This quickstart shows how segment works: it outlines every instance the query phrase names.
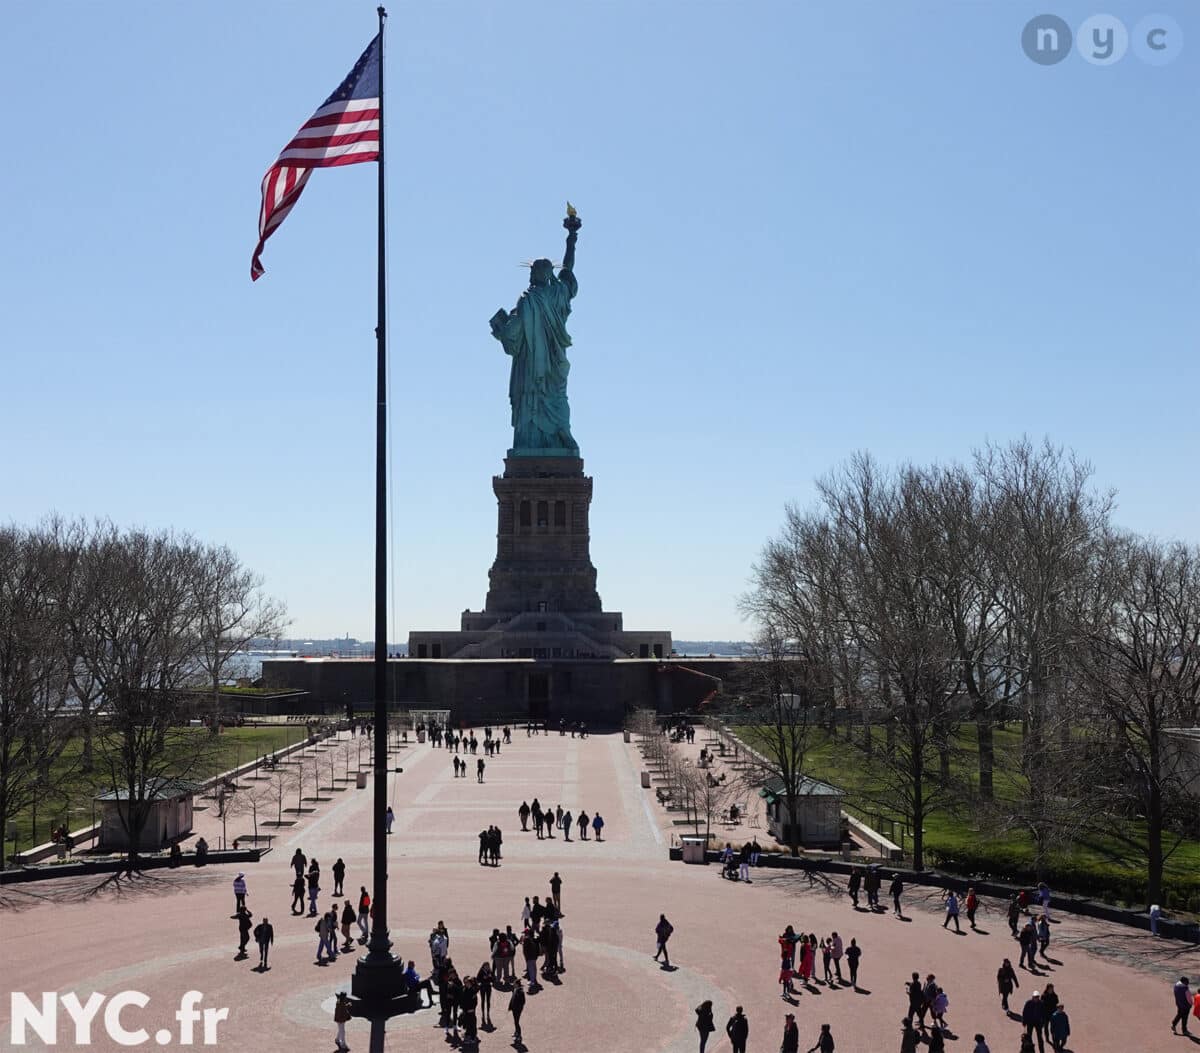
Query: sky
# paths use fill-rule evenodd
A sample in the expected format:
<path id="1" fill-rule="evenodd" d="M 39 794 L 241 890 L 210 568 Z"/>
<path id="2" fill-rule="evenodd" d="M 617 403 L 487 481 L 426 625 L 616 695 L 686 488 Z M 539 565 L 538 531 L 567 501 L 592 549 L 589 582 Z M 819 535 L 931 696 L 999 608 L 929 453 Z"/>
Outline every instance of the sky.
<path id="1" fill-rule="evenodd" d="M 633 629 L 670 629 L 678 639 L 747 639 L 754 634 L 737 609 L 761 546 L 781 528 L 786 504 L 812 505 L 815 480 L 863 449 L 887 463 L 962 460 L 983 442 L 1047 436 L 1092 462 L 1098 487 L 1115 489 L 1120 526 L 1200 542 L 1197 455 L 1200 9 L 1176 0 L 1109 4 L 984 2 L 615 0 L 569 3 L 479 1 L 395 5 L 388 22 L 385 58 L 394 641 L 413 629 L 456 629 L 461 611 L 481 609 L 495 552 L 496 506 L 490 485 L 511 442 L 507 358 L 487 327 L 497 308 L 511 308 L 529 279 L 522 260 L 561 256 L 565 200 L 579 208 L 578 293 L 570 320 L 572 428 L 594 484 L 590 540 L 602 601 Z M 264 253 L 265 277 L 249 281 L 262 176 L 289 138 L 344 77 L 377 28 L 373 3 L 8 3 L 0 46 L 0 84 L 26 115 L 0 169 L 0 519 L 31 524 L 50 512 L 181 531 L 231 546 L 288 608 L 294 636 L 372 636 L 376 166 L 320 170 Z M 1052 11 L 1074 29 L 1102 10 L 1133 31 L 1146 14 L 1172 15 L 1184 44 L 1171 63 L 1151 66 L 1134 52 L 1101 66 L 1074 52 L 1053 66 L 1033 63 L 1020 46 L 1027 20 Z"/>

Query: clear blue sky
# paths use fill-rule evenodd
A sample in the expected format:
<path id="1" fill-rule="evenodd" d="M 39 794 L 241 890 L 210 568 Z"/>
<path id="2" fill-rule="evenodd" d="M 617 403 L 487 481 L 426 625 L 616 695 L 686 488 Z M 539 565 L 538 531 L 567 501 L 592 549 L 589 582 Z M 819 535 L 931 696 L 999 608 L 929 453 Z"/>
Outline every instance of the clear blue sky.
<path id="1" fill-rule="evenodd" d="M 574 432 L 595 482 L 591 545 L 603 600 L 634 628 L 671 628 L 679 638 L 748 636 L 735 607 L 759 548 L 780 525 L 785 501 L 811 502 L 813 479 L 861 448 L 887 461 L 962 458 L 983 440 L 1048 435 L 1092 460 L 1100 484 L 1118 489 L 1120 523 L 1166 537 L 1200 538 L 1197 469 L 1200 20 L 1179 0 L 1134 4 L 685 2 L 395 4 L 387 38 L 390 301 L 398 638 L 410 628 L 455 628 L 460 610 L 481 608 L 496 544 L 492 483 L 510 440 L 506 358 L 486 325 L 496 308 L 512 306 L 528 278 L 519 261 L 561 253 L 564 199 L 581 213 L 570 391 Z M 373 3 L 9 4 L 0 49 L 0 85 L 21 108 L 0 174 L 3 209 L 0 517 L 28 523 L 51 511 L 182 530 L 232 545 L 291 609 L 295 634 L 371 635 L 375 277 L 373 164 L 319 172 L 265 253 L 266 277 L 249 282 L 262 175 L 283 145 L 347 72 L 375 30 Z M 1169 11 L 1189 36 L 1176 62 L 1156 69 L 1132 54 L 1104 69 L 1073 55 L 1053 68 L 1030 63 L 1018 44 L 1023 23 L 1047 9 L 1076 26 L 1099 9 L 1133 24 L 1148 11 Z"/>

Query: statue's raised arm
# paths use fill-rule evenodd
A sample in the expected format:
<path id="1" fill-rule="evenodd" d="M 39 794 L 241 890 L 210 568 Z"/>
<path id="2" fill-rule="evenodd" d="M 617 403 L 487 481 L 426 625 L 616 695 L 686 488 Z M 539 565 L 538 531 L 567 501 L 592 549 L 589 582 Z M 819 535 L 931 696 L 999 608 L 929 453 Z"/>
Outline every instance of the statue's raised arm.
<path id="1" fill-rule="evenodd" d="M 578 232 L 582 225 L 573 206 L 568 201 L 567 208 L 567 215 L 563 222 L 564 227 L 568 232 L 566 240 L 566 247 L 561 270 L 565 270 L 574 273 L 576 244 L 578 236 Z"/>

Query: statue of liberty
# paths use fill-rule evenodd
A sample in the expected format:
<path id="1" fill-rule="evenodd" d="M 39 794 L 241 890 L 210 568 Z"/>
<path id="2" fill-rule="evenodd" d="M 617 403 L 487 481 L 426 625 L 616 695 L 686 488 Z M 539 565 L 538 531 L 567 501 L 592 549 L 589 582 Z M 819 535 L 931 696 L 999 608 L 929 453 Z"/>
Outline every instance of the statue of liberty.
<path id="1" fill-rule="evenodd" d="M 552 261 L 540 258 L 531 264 L 530 284 L 511 313 L 501 308 L 490 320 L 492 334 L 512 359 L 509 388 L 514 434 L 511 456 L 579 457 L 579 448 L 571 434 L 567 382 L 570 366 L 565 351 L 572 343 L 565 326 L 578 285 L 573 272 L 576 242 L 581 223 L 574 208 L 568 203 L 568 214 L 562 223 L 568 232 L 564 260 L 556 278 Z"/>

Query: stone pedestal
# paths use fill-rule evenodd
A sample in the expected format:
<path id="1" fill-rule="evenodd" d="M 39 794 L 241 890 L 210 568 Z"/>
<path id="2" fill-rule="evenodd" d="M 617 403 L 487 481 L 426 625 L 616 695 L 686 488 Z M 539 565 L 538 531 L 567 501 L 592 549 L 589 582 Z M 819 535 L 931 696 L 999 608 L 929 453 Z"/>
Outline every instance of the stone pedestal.
<path id="1" fill-rule="evenodd" d="M 489 588 L 484 609 L 490 613 L 559 612 L 586 613 L 602 611 L 596 584 L 596 570 L 590 559 L 589 511 L 592 494 L 592 479 L 583 473 L 583 460 L 577 457 L 538 456 L 507 456 L 504 474 L 493 478 L 493 489 L 498 501 L 497 557 L 489 573 Z"/>

